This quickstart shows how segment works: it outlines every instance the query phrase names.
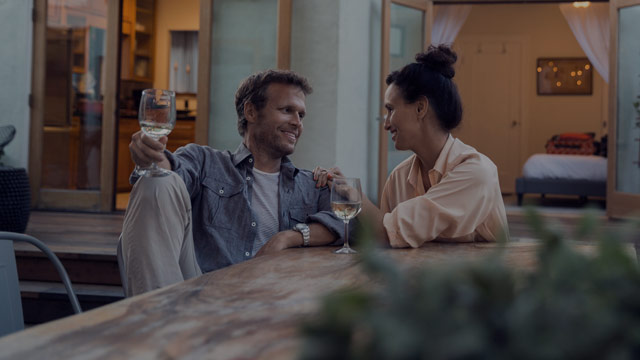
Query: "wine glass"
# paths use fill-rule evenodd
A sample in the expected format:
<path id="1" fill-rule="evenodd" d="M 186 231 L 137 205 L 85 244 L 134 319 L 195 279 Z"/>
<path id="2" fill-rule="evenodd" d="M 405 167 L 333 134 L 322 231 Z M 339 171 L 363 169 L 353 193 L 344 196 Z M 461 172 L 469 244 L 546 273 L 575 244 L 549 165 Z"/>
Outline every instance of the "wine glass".
<path id="1" fill-rule="evenodd" d="M 335 251 L 335 253 L 342 254 L 352 254 L 358 252 L 349 247 L 349 224 L 350 220 L 358 215 L 361 209 L 362 200 L 360 178 L 337 178 L 333 180 L 331 192 L 331 203 L 332 209 L 336 216 L 344 221 L 345 229 L 344 243 L 343 247 Z"/>
<path id="2" fill-rule="evenodd" d="M 176 123 L 175 91 L 156 89 L 145 89 L 142 93 L 138 115 L 139 123 L 144 134 L 151 137 L 156 140 L 163 136 L 170 134 Z M 171 171 L 161 168 L 154 162 L 147 168 L 141 168 L 136 165 L 136 171 L 140 176 L 153 177 L 160 177 L 169 175 Z"/>

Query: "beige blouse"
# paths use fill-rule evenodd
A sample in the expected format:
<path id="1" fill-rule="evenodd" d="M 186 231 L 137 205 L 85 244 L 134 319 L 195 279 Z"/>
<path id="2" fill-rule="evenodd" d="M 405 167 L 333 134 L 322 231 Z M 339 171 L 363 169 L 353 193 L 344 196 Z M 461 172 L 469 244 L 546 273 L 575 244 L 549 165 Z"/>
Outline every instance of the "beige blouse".
<path id="1" fill-rule="evenodd" d="M 390 175 L 383 190 L 381 201 L 381 210 L 385 213 L 383 223 L 389 237 L 391 247 L 419 247 L 428 241 L 439 240 L 460 242 L 481 241 L 494 241 L 504 234 L 508 239 L 508 224 L 498 178 L 497 168 L 489 158 L 450 135 L 433 168 L 428 173 L 430 186 L 427 192 L 422 181 L 420 161 L 415 154 L 398 165 Z"/>

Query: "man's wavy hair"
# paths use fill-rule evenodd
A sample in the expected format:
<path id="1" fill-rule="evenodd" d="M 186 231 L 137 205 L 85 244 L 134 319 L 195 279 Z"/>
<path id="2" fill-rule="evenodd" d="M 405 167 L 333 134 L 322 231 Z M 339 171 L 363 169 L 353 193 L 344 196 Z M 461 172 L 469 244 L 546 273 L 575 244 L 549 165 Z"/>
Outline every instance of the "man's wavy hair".
<path id="1" fill-rule="evenodd" d="M 292 85 L 299 87 L 305 95 L 309 95 L 313 91 L 311 86 L 306 78 L 292 71 L 286 70 L 267 70 L 252 75 L 245 79 L 240 85 L 235 95 L 235 103 L 238 120 L 237 125 L 239 134 L 244 137 L 247 127 L 247 120 L 244 115 L 244 108 L 246 103 L 252 103 L 258 111 L 262 110 L 266 104 L 267 100 L 267 90 L 269 85 L 273 83 Z"/>

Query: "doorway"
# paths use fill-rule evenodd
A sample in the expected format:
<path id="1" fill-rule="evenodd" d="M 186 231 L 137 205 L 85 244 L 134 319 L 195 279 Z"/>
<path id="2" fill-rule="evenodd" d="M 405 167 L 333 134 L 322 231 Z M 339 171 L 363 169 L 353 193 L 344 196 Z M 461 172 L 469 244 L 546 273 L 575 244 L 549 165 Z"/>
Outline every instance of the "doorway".
<path id="1" fill-rule="evenodd" d="M 141 129 L 138 122 L 138 108 L 142 90 L 149 88 L 161 88 L 176 91 L 177 123 L 168 138 L 167 150 L 172 151 L 195 140 L 195 127 L 197 107 L 198 35 L 200 12 L 200 2 L 196 0 L 178 2 L 158 0 L 123 0 L 120 46 L 120 77 L 119 116 L 117 130 L 117 153 L 115 209 L 125 211 L 132 186 L 129 182 L 129 177 L 135 166 L 130 156 L 129 145 L 132 135 Z"/>

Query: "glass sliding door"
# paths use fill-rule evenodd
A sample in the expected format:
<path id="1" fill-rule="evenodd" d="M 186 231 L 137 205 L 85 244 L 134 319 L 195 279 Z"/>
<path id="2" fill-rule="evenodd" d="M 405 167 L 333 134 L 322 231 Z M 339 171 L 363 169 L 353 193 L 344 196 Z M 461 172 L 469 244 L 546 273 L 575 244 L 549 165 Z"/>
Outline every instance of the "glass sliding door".
<path id="1" fill-rule="evenodd" d="M 388 175 L 396 166 L 410 155 L 410 151 L 400 151 L 396 150 L 390 135 L 384 129 L 383 124 L 386 113 L 384 106 L 384 96 L 387 86 L 385 82 L 386 76 L 392 71 L 397 70 L 409 63 L 415 61 L 415 55 L 420 52 L 426 50 L 430 42 L 432 11 L 433 6 L 431 1 L 413 0 L 384 0 L 382 12 L 382 51 L 381 65 L 379 145 L 378 163 L 378 198 L 381 193 Z"/>
<path id="2" fill-rule="evenodd" d="M 198 98 L 198 114 L 196 126 L 196 142 L 206 144 L 221 150 L 235 150 L 241 140 L 237 130 L 237 117 L 234 104 L 234 96 L 239 84 L 243 79 L 256 72 L 272 68 L 289 68 L 289 61 L 291 0 L 201 0 L 201 11 L 200 44 Z"/>
<path id="3" fill-rule="evenodd" d="M 640 42 L 637 35 L 640 31 L 640 0 L 613 0 L 611 4 L 612 36 L 610 82 L 610 101 L 612 105 L 611 124 L 609 131 L 609 168 L 607 202 L 607 213 L 613 217 L 622 217 L 639 216 L 640 212 Z"/>
<path id="4" fill-rule="evenodd" d="M 108 35 L 109 24 L 117 23 L 118 4 L 98 0 L 82 1 L 47 0 L 35 2 L 37 17 L 35 25 L 33 94 L 34 104 L 32 111 L 31 174 L 35 206 L 39 208 L 98 211 L 102 209 L 109 210 L 108 198 L 103 196 L 103 191 L 112 192 L 112 182 L 103 183 L 103 177 L 112 166 L 102 163 L 105 159 L 103 151 L 113 151 L 111 146 L 102 142 L 112 131 L 103 132 L 105 123 L 113 125 L 113 113 L 106 106 L 112 107 L 115 96 L 114 81 L 108 81 L 109 76 L 116 78 L 117 74 L 108 72 L 108 62 L 107 39 L 117 34 Z M 114 46 L 109 53 L 113 55 L 118 49 Z"/>

